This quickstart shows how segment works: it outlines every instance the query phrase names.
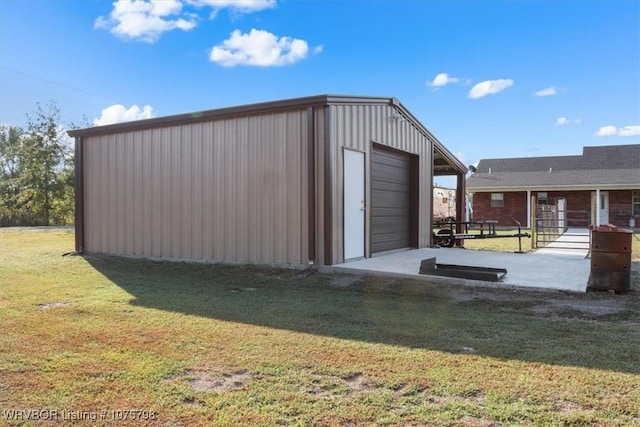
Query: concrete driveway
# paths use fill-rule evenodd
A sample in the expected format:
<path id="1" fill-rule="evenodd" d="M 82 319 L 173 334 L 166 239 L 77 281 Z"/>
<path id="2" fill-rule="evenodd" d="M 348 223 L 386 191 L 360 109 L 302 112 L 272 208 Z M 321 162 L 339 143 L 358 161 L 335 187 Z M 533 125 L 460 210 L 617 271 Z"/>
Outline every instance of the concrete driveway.
<path id="1" fill-rule="evenodd" d="M 577 292 L 586 292 L 590 268 L 590 259 L 586 258 L 588 246 L 581 249 L 545 248 L 534 252 L 522 254 L 471 250 L 460 248 L 428 248 L 403 251 L 345 263 L 329 267 L 331 271 L 365 274 L 380 274 L 450 283 L 469 284 L 496 287 L 506 287 L 513 286 Z M 489 282 L 418 274 L 422 259 L 436 257 L 437 263 L 499 268 L 507 269 L 507 275 L 498 282 Z"/>

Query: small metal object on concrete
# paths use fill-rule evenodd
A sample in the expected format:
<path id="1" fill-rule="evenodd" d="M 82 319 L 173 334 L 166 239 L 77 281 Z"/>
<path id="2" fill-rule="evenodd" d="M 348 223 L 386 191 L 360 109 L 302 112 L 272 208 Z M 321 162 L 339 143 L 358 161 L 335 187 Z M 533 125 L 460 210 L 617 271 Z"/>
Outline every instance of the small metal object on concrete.
<path id="1" fill-rule="evenodd" d="M 422 259 L 419 272 L 420 274 L 429 275 L 451 277 L 476 280 L 496 282 L 503 278 L 507 273 L 507 269 L 499 268 L 483 267 L 447 264 L 440 264 L 436 263 L 436 257 Z"/>

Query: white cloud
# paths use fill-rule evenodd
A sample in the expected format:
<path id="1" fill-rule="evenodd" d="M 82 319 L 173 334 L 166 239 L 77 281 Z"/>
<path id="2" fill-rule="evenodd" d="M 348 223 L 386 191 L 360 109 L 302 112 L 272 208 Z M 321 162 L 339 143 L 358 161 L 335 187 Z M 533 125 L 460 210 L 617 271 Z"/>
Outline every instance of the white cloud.
<path id="1" fill-rule="evenodd" d="M 611 125 L 603 126 L 596 132 L 596 136 L 640 136 L 640 125 L 625 126 L 621 128 Z"/>
<path id="2" fill-rule="evenodd" d="M 472 99 L 477 99 L 489 95 L 496 94 L 504 90 L 513 85 L 514 81 L 510 79 L 499 79 L 495 80 L 489 80 L 478 83 L 474 85 L 470 91 L 468 96 Z"/>
<path id="3" fill-rule="evenodd" d="M 596 134 L 596 136 L 612 136 L 617 135 L 618 131 L 617 127 L 610 125 L 606 126 L 604 126 L 600 128 Z"/>
<path id="4" fill-rule="evenodd" d="M 107 18 L 100 16 L 94 21 L 94 28 L 105 29 L 116 35 L 149 43 L 157 41 L 164 32 L 176 29 L 187 31 L 193 29 L 196 25 L 196 18 L 191 15 L 181 14 L 183 4 L 178 0 L 116 0 L 113 4 L 113 9 Z"/>
<path id="5" fill-rule="evenodd" d="M 315 55 L 319 54 L 323 52 L 324 46 L 322 45 L 317 45 L 313 50 L 313 54 Z"/>
<path id="6" fill-rule="evenodd" d="M 602 127 L 597 131 L 595 135 L 599 137 L 606 136 L 620 136 L 624 137 L 629 136 L 640 136 L 640 125 L 632 125 L 619 128 L 615 126 L 611 125 L 607 125 Z"/>
<path id="7" fill-rule="evenodd" d="M 557 125 L 562 125 L 577 124 L 581 123 L 581 119 L 580 118 L 574 119 L 569 119 L 565 117 L 559 117 L 556 122 Z"/>
<path id="8" fill-rule="evenodd" d="M 557 94 L 557 88 L 553 86 L 537 91 L 534 95 L 539 97 L 552 96 Z"/>
<path id="9" fill-rule="evenodd" d="M 253 29 L 248 33 L 243 34 L 238 30 L 234 30 L 228 39 L 213 47 L 210 54 L 210 60 L 223 66 L 230 67 L 238 65 L 265 66 L 278 66 L 292 64 L 306 57 L 309 49 L 308 43 L 304 40 L 287 37 L 279 37 L 267 31 Z"/>
<path id="10" fill-rule="evenodd" d="M 208 7 L 213 9 L 212 18 L 220 10 L 225 8 L 236 13 L 249 13 L 275 7 L 277 0 L 115 0 L 113 4 L 113 9 L 108 16 L 99 16 L 94 23 L 94 29 L 105 29 L 116 35 L 149 43 L 155 43 L 165 32 L 177 29 L 187 31 L 196 27 L 198 19 L 196 14 L 183 12 L 183 6 L 186 4 L 197 7 Z"/>
<path id="11" fill-rule="evenodd" d="M 191 4 L 198 6 L 209 6 L 214 9 L 214 15 L 217 10 L 226 8 L 241 13 L 248 13 L 260 11 L 262 10 L 276 7 L 277 1 L 275 0 L 186 0 Z"/>
<path id="12" fill-rule="evenodd" d="M 626 126 L 618 130 L 618 135 L 621 136 L 639 136 L 640 134 L 640 125 L 633 125 L 629 126 Z"/>
<path id="13" fill-rule="evenodd" d="M 457 83 L 459 80 L 459 78 L 450 76 L 446 73 L 438 73 L 431 82 L 427 82 L 427 85 L 431 87 L 442 87 L 448 84 L 453 83 Z"/>
<path id="14" fill-rule="evenodd" d="M 151 118 L 155 116 L 153 109 L 149 104 L 141 108 L 137 105 L 133 105 L 127 110 L 122 104 L 114 104 L 102 110 L 100 117 L 93 120 L 93 125 L 98 126 L 131 121 Z"/>

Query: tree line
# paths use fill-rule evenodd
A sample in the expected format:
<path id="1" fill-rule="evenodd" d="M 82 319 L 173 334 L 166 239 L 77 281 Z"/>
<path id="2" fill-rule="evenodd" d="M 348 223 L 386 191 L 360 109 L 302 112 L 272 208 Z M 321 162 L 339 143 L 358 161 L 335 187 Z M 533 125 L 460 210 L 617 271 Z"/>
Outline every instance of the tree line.
<path id="1" fill-rule="evenodd" d="M 61 122 L 60 110 L 54 102 L 44 105 L 38 104 L 33 114 L 27 114 L 26 127 L 7 125 L 0 126 L 0 227 L 14 226 L 63 225 L 73 224 L 74 218 L 74 183 L 73 152 L 70 141 Z"/>

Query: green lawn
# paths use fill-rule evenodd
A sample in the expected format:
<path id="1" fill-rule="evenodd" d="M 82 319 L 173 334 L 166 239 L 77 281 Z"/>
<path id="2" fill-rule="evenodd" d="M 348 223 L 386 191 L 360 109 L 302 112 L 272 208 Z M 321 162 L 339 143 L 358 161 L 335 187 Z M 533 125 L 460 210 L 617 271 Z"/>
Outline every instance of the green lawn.
<path id="1" fill-rule="evenodd" d="M 484 250 L 506 252 L 513 252 L 519 250 L 518 238 L 514 237 L 509 237 L 505 238 L 473 239 L 468 239 L 464 241 L 465 248 L 475 250 Z M 632 259 L 640 261 L 640 231 L 635 231 L 632 240 Z M 522 246 L 522 251 L 527 252 L 534 250 L 531 247 L 532 238 L 525 238 L 521 238 Z M 518 232 L 517 228 L 512 229 L 501 229 L 497 230 L 497 235 L 512 235 Z M 531 229 L 522 229 L 523 233 L 531 234 Z M 475 234 L 479 234 L 478 230 L 471 229 L 470 233 Z"/>
<path id="2" fill-rule="evenodd" d="M 123 424 L 164 426 L 257 425 L 585 425 L 640 425 L 640 292 L 614 296 L 605 292 L 578 294 L 453 286 L 433 283 L 261 268 L 145 261 L 103 256 L 60 256 L 73 248 L 73 233 L 65 230 L 0 230 L 0 425 L 121 425 L 123 416 L 145 418 Z M 58 421 L 40 423 L 15 420 L 15 410 L 57 411 Z M 99 422 L 72 420 L 77 416 L 96 417 Z"/>

